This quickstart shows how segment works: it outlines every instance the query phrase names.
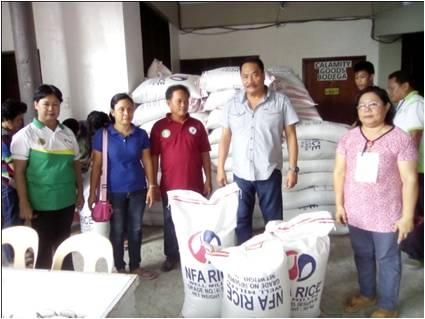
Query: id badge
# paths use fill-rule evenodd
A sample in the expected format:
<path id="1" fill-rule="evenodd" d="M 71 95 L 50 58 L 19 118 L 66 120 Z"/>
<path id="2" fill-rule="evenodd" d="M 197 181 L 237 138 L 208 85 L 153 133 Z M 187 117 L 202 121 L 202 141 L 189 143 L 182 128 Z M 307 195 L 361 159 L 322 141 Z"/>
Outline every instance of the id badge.
<path id="1" fill-rule="evenodd" d="M 363 153 L 363 154 L 359 152 L 357 155 L 356 165 L 355 178 L 355 182 L 373 183 L 377 183 L 378 168 L 379 164 L 379 153 L 367 152 Z"/>

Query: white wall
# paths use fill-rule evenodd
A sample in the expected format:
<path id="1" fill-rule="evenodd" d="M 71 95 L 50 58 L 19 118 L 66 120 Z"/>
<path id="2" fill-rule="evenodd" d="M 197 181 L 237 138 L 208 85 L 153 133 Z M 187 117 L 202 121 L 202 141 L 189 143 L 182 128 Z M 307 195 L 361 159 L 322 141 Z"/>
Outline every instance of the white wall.
<path id="1" fill-rule="evenodd" d="M 13 51 L 14 49 L 13 38 L 11 20 L 10 15 L 9 6 L 8 2 L 2 2 L 1 5 L 1 17 L 2 15 L 1 22 L 1 44 L 2 52 L 7 51 Z"/>
<path id="2" fill-rule="evenodd" d="M 187 59 L 206 58 L 247 55 L 259 55 L 266 65 L 281 65 L 290 67 L 302 78 L 302 58 L 309 58 L 365 55 L 379 70 L 379 53 L 380 47 L 378 43 L 370 38 L 371 20 L 363 19 L 364 20 L 337 22 L 313 22 L 294 24 L 288 24 L 284 26 L 252 31 L 241 31 L 218 35 L 180 34 L 180 59 Z M 210 29 L 209 32 L 224 31 L 217 29 Z M 379 71 L 375 75 L 379 78 Z"/>
<path id="3" fill-rule="evenodd" d="M 120 92 L 128 92 L 134 89 L 143 79 L 143 56 L 140 21 L 138 3 L 106 2 L 34 2 L 33 6 L 37 43 L 40 54 L 41 69 L 43 82 L 53 84 L 60 88 L 64 96 L 64 101 L 61 107 L 61 120 L 70 117 L 84 120 L 93 109 L 109 113 L 110 100 L 113 95 Z M 13 41 L 8 6 L 2 2 L 2 51 L 13 50 Z"/>

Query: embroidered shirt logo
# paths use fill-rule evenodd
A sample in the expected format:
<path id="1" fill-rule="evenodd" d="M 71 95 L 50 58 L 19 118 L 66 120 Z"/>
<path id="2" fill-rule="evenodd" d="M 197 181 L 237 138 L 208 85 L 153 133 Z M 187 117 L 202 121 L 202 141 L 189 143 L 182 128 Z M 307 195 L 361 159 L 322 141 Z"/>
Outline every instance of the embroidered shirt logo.
<path id="1" fill-rule="evenodd" d="M 43 145 L 47 142 L 42 138 L 39 138 L 38 140 L 38 144 Z"/>
<path id="2" fill-rule="evenodd" d="M 170 137 L 171 133 L 169 129 L 164 129 L 163 131 L 162 129 L 161 136 L 165 138 L 166 138 Z"/>
<path id="3" fill-rule="evenodd" d="M 196 134 L 197 130 L 195 127 L 191 126 L 192 127 L 188 127 L 190 128 L 188 129 L 191 134 L 194 135 Z"/>

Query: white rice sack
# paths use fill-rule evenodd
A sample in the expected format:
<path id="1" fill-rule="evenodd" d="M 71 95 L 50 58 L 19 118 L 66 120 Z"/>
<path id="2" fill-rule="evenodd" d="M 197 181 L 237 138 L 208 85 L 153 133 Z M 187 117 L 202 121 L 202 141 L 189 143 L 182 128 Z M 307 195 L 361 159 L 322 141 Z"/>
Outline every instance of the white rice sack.
<path id="1" fill-rule="evenodd" d="M 291 289 L 291 317 L 318 317 L 320 314 L 320 303 L 324 285 L 330 245 L 328 235 L 335 225 L 329 212 L 323 211 L 321 212 L 303 214 L 296 217 L 287 222 L 271 221 L 266 226 L 266 232 L 269 232 L 281 239 L 284 246 L 284 250 L 289 259 L 289 274 Z"/>
<path id="2" fill-rule="evenodd" d="M 141 104 L 135 110 L 132 123 L 137 126 L 141 126 L 148 122 L 161 119 L 168 113 L 170 112 L 170 109 L 165 98 L 163 99 L 149 102 Z M 190 113 L 198 111 L 200 107 L 200 100 L 191 98 L 189 100 L 189 107 L 188 112 Z"/>
<path id="3" fill-rule="evenodd" d="M 316 139 L 325 140 L 333 142 L 338 143 L 341 137 L 348 131 L 350 127 L 346 124 L 338 123 L 327 121 L 301 121 L 296 125 L 297 137 L 299 139 Z"/>
<path id="4" fill-rule="evenodd" d="M 298 175 L 297 183 L 294 188 L 288 189 L 284 189 L 284 192 L 291 192 L 298 191 L 314 186 L 333 186 L 333 172 L 314 172 L 310 173 L 306 172 L 304 173 L 300 168 L 300 172 Z M 284 184 L 286 177 L 284 173 L 282 177 Z"/>
<path id="5" fill-rule="evenodd" d="M 140 128 L 144 129 L 150 137 L 150 132 L 151 132 L 153 125 L 160 119 L 154 119 L 154 120 L 147 122 L 141 125 Z"/>
<path id="6" fill-rule="evenodd" d="M 221 124 L 223 120 L 223 110 L 221 109 L 214 109 L 214 110 L 210 112 L 208 117 L 207 124 L 207 129 L 212 130 L 210 129 L 215 129 L 221 126 Z"/>
<path id="7" fill-rule="evenodd" d="M 316 139 L 298 139 L 298 160 L 307 160 L 330 159 L 334 159 L 336 151 L 337 143 L 324 140 Z M 284 161 L 288 161 L 288 154 L 287 145 L 285 142 L 282 144 L 282 148 Z"/>
<path id="8" fill-rule="evenodd" d="M 150 78 L 154 78 L 162 76 L 165 77 L 172 75 L 172 72 L 160 61 L 155 58 L 148 69 L 147 73 L 147 77 Z"/>
<path id="9" fill-rule="evenodd" d="M 219 144 L 212 144 L 211 147 L 210 155 L 211 159 L 216 159 L 218 158 L 218 154 Z M 232 143 L 231 143 L 229 148 L 228 157 L 231 157 L 232 153 Z"/>
<path id="10" fill-rule="evenodd" d="M 206 112 L 193 112 L 195 113 L 190 113 L 190 116 L 196 119 L 197 119 L 202 122 L 205 128 L 206 128 L 206 125 L 208 117 L 209 114 Z"/>
<path id="11" fill-rule="evenodd" d="M 215 109 L 223 109 L 225 105 L 239 90 L 233 89 L 228 89 L 226 90 L 212 92 L 209 94 L 204 105 L 203 106 L 203 110 L 206 111 L 211 111 Z"/>
<path id="12" fill-rule="evenodd" d="M 210 144 L 214 144 L 219 143 L 219 142 L 221 138 L 222 132 L 222 128 L 221 126 L 214 129 L 209 133 L 208 137 Z"/>
<path id="13" fill-rule="evenodd" d="M 190 93 L 190 97 L 193 99 L 201 99 L 202 97 L 199 85 L 200 76 L 195 75 L 183 74 L 175 74 L 165 77 L 161 76 L 156 78 L 148 79 L 142 82 L 131 94 L 132 97 L 135 103 L 146 103 L 154 101 L 161 100 L 165 99 L 165 93 L 169 86 L 175 85 L 179 84 L 187 87 Z"/>
<path id="14" fill-rule="evenodd" d="M 232 165 L 233 165 L 232 161 L 232 157 L 228 156 L 226 159 L 224 167 L 224 169 L 227 173 L 228 170 L 230 172 L 232 169 Z M 215 171 L 217 170 L 218 164 L 218 158 L 213 158 L 211 161 L 212 165 L 212 169 Z"/>
<path id="15" fill-rule="evenodd" d="M 243 88 L 239 68 L 238 66 L 234 66 L 230 67 L 224 67 L 206 71 L 203 72 L 200 79 L 200 88 L 208 92 L 213 92 L 222 90 L 235 89 L 239 89 Z M 273 82 L 274 78 L 266 69 L 265 71 L 265 85 L 268 86 Z"/>
<path id="16" fill-rule="evenodd" d="M 223 271 L 224 276 L 223 299 L 221 317 L 234 317 L 251 318 L 274 317 L 289 317 L 290 309 L 290 299 L 288 271 L 286 256 L 282 252 L 283 248 L 283 244 L 268 234 L 262 234 L 252 238 L 240 246 L 230 248 L 216 251 L 208 251 L 207 256 L 208 260 L 219 269 Z"/>
<path id="17" fill-rule="evenodd" d="M 336 205 L 309 205 L 307 206 L 298 208 L 298 209 L 285 210 L 283 213 L 283 219 L 284 221 L 288 221 L 295 217 L 299 216 L 301 214 L 320 211 L 325 211 L 330 212 L 334 220 L 335 220 Z M 339 224 L 340 223 L 335 222 L 335 229 L 332 230 L 331 235 L 344 235 L 348 234 L 349 231 L 347 226 Z"/>
<path id="18" fill-rule="evenodd" d="M 334 192 L 332 186 L 312 186 L 312 187 L 298 191 L 290 192 L 282 191 L 283 203 L 283 209 L 285 210 L 296 209 L 307 206 L 312 205 L 335 205 L 335 197 Z"/>
<path id="19" fill-rule="evenodd" d="M 109 222 L 96 222 L 92 219 L 91 215 L 91 211 L 88 205 L 88 201 L 85 201 L 83 208 L 79 211 L 80 219 L 80 225 L 81 233 L 88 232 L 94 232 L 104 236 L 104 237 L 109 238 L 110 227 Z M 91 169 L 85 173 L 82 174 L 83 180 L 83 192 L 84 198 L 88 198 L 90 190 L 90 179 Z"/>
<path id="20" fill-rule="evenodd" d="M 300 160 L 298 161 L 298 165 L 300 169 L 300 172 L 304 173 L 319 172 L 333 172 L 335 159 L 322 159 L 316 160 L 312 159 L 314 160 Z M 283 167 L 286 172 L 289 166 L 288 162 L 285 162 Z"/>
<path id="21" fill-rule="evenodd" d="M 215 191 L 209 200 L 194 191 L 175 190 L 167 192 L 169 203 L 179 245 L 182 275 L 184 286 L 185 297 L 181 314 L 185 317 L 220 317 L 221 303 L 223 292 L 223 276 L 221 272 L 207 262 L 205 255 L 205 244 L 212 244 L 218 247 L 226 248 L 235 245 L 236 241 L 235 231 L 239 192 L 240 192 L 235 182 Z"/>

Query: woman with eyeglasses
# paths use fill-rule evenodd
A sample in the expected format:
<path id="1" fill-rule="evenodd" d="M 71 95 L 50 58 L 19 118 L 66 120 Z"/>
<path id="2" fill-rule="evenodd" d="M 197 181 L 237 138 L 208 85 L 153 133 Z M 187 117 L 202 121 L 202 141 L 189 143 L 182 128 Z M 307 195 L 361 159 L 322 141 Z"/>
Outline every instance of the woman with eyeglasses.
<path id="1" fill-rule="evenodd" d="M 393 125 L 394 109 L 385 90 L 373 85 L 360 92 L 356 102 L 358 125 L 344 135 L 338 143 L 334 173 L 334 187 L 336 198 L 336 222 L 348 225 L 357 270 L 360 293 L 350 296 L 345 303 L 344 311 L 352 313 L 377 304 L 378 308 L 372 313 L 371 317 L 385 318 L 398 316 L 397 306 L 401 274 L 401 258 L 400 243 L 413 228 L 413 219 L 418 190 L 416 167 L 417 153 L 414 141 L 409 135 Z"/>

